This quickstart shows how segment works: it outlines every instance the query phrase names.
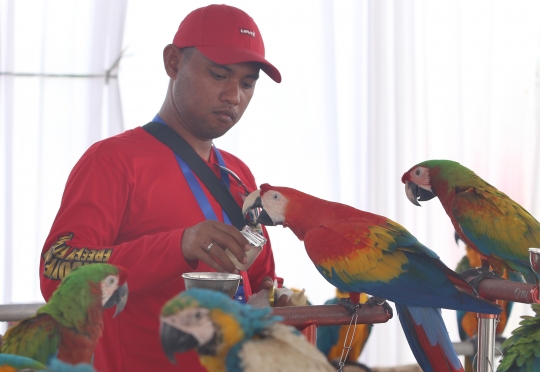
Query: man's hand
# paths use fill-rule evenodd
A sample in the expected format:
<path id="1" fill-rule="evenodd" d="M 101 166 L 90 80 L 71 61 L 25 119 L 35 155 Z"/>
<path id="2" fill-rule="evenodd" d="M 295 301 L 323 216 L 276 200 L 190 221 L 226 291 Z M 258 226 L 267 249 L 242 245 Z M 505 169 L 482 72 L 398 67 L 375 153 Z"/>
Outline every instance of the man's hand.
<path id="1" fill-rule="evenodd" d="M 249 241 L 233 226 L 217 221 L 211 220 L 207 220 L 189 228 L 185 229 L 181 243 L 182 252 L 186 261 L 194 261 L 199 260 L 204 262 L 218 272 L 228 272 L 238 274 L 238 271 L 233 263 L 226 254 L 224 250 L 227 249 L 243 264 L 247 263 L 248 259 L 245 252 L 250 249 Z"/>
<path id="2" fill-rule="evenodd" d="M 259 291 L 266 289 L 268 289 L 273 286 L 273 281 L 271 277 L 267 276 L 262 279 L 262 280 L 258 290 Z M 285 307 L 290 297 L 284 294 L 277 299 L 277 300 L 274 305 L 274 307 Z"/>

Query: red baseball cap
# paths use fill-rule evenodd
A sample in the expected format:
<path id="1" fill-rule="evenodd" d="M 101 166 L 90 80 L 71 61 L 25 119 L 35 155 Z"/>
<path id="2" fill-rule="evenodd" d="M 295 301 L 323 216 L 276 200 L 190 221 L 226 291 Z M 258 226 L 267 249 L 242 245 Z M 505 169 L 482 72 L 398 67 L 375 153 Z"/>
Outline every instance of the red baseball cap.
<path id="1" fill-rule="evenodd" d="M 269 62 L 265 58 L 265 50 L 263 40 L 258 28 L 253 19 L 245 12 L 235 7 L 224 5 L 211 5 L 193 10 L 181 23 L 172 43 L 179 48 L 190 47 L 195 47 L 208 58 L 216 63 L 225 65 L 246 62 L 257 62 L 261 64 L 261 69 L 271 78 L 278 83 L 281 82 L 281 76 L 278 70 Z"/>

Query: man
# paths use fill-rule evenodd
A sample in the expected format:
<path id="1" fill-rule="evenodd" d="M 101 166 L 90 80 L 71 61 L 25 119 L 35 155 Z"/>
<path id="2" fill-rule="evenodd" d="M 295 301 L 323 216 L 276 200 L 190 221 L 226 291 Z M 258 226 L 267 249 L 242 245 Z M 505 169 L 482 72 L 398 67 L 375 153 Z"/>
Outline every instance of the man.
<path id="1" fill-rule="evenodd" d="M 247 240 L 235 227 L 223 222 L 225 217 L 220 206 L 201 182 L 190 183 L 186 180 L 194 177 L 190 169 L 185 169 L 171 150 L 143 129 L 139 127 L 95 144 L 83 155 L 70 174 L 60 208 L 44 246 L 40 265 L 42 294 L 48 299 L 63 277 L 75 266 L 106 261 L 129 269 L 129 300 L 123 312 L 116 319 L 108 309 L 104 317 L 104 333 L 95 352 L 95 368 L 100 371 L 203 371 L 194 352 L 177 356 L 177 365 L 171 364 L 161 349 L 159 338 L 159 311 L 166 301 L 185 289 L 181 273 L 197 271 L 216 271 L 239 272 L 223 250 L 228 248 L 240 262 L 246 262 Z M 244 163 L 232 155 L 212 147 L 212 140 L 223 135 L 238 122 L 250 102 L 261 69 L 277 82 L 282 81 L 278 70 L 264 58 L 264 45 L 259 31 L 252 18 L 238 8 L 222 5 L 213 5 L 193 11 L 182 21 L 171 45 L 166 46 L 163 54 L 165 70 L 170 80 L 164 103 L 154 121 L 167 125 L 183 138 L 229 187 L 236 202 L 241 206 L 244 189 L 234 180 L 226 179 L 214 164 L 221 163 L 236 174 L 250 191 L 257 188 L 253 175 Z M 247 272 L 242 273 L 246 297 L 275 278 L 272 249 L 269 242 Z"/>

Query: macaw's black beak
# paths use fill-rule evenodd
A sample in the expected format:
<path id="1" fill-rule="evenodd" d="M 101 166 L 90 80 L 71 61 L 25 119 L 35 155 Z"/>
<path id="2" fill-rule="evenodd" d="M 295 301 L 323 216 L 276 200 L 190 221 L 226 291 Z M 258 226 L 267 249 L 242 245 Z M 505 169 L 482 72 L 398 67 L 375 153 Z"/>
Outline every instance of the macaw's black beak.
<path id="1" fill-rule="evenodd" d="M 459 244 L 459 240 L 460 242 L 461 238 L 457 232 L 456 230 L 454 233 L 454 237 L 456 244 L 460 245 Z"/>
<path id="2" fill-rule="evenodd" d="M 252 209 L 261 208 L 261 212 L 254 214 L 259 216 L 257 218 L 254 222 L 256 224 L 260 223 L 264 225 L 270 226 L 274 226 L 275 224 L 268 214 L 264 209 L 260 195 L 260 190 L 256 190 L 247 196 L 245 200 L 242 208 L 242 212 L 245 217 Z"/>
<path id="3" fill-rule="evenodd" d="M 406 182 L 405 189 L 407 197 L 412 204 L 419 206 L 422 205 L 417 201 L 427 201 L 435 197 L 435 194 L 425 189 L 420 187 L 413 182 Z"/>
<path id="4" fill-rule="evenodd" d="M 198 347 L 198 341 L 194 336 L 190 334 L 177 329 L 164 322 L 161 322 L 160 331 L 160 335 L 162 347 L 164 351 L 171 363 L 176 364 L 174 356 L 175 352 L 185 352 Z"/>
<path id="5" fill-rule="evenodd" d="M 103 307 L 105 308 L 109 308 L 116 305 L 115 313 L 112 317 L 116 317 L 124 308 L 127 302 L 128 296 L 128 287 L 126 281 L 122 286 L 118 287 L 115 291 L 107 301 Z"/>

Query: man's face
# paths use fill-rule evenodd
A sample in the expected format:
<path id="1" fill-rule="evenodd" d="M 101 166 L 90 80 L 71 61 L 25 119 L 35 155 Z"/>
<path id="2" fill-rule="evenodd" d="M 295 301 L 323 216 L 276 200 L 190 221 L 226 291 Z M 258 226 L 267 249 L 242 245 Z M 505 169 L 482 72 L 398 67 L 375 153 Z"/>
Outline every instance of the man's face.
<path id="1" fill-rule="evenodd" d="M 172 87 L 172 95 L 174 104 L 181 119 L 181 123 L 192 135 L 201 140 L 210 140 L 222 136 L 239 121 L 253 96 L 255 85 L 259 75 L 259 66 L 255 63 L 242 63 L 226 65 L 215 64 L 194 47 L 190 54 L 184 51 L 184 57 L 178 67 L 178 72 Z"/>

